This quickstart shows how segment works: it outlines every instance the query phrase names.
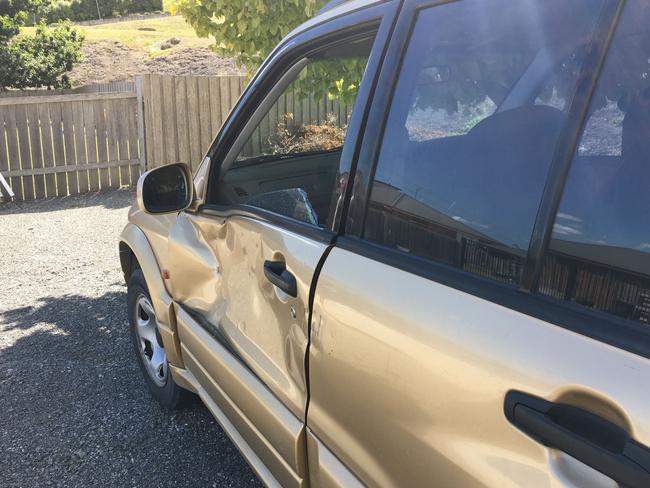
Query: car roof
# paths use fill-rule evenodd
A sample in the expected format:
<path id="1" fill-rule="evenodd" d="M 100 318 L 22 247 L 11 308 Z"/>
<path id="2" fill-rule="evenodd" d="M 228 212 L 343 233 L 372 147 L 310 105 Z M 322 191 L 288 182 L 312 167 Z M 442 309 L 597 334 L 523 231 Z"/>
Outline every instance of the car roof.
<path id="1" fill-rule="evenodd" d="M 290 38 L 308 30 L 317 25 L 333 18 L 338 17 L 369 6 L 375 4 L 381 3 L 384 0 L 349 0 L 347 1 L 335 0 L 327 4 L 320 10 L 318 14 L 295 29 L 286 36 L 283 42 Z"/>

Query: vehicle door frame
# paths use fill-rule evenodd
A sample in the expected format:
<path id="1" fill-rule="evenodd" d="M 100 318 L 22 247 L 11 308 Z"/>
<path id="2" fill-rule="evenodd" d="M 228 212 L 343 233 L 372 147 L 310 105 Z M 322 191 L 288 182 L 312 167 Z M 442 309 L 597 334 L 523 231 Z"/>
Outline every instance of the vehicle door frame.
<path id="1" fill-rule="evenodd" d="M 644 357 L 650 358 L 649 333 L 636 324 L 614 316 L 607 316 L 587 308 L 541 295 L 536 290 L 557 212 L 576 148 L 589 115 L 588 110 L 625 5 L 625 0 L 616 0 L 604 8 L 593 35 L 588 57 L 578 78 L 576 93 L 568 109 L 567 119 L 556 146 L 540 203 L 529 248 L 526 252 L 526 262 L 520 287 L 504 284 L 435 262 L 406 254 L 363 239 L 367 207 L 389 113 L 401 66 L 419 11 L 462 0 L 411 0 L 400 11 L 391 41 L 381 68 L 374 99 L 379 101 L 371 105 L 359 156 L 344 230 L 336 242 L 337 246 L 490 301 Z"/>
<path id="2" fill-rule="evenodd" d="M 219 217 L 228 217 L 234 215 L 243 215 L 262 220 L 330 245 L 339 231 L 343 207 L 338 211 L 329 228 L 321 228 L 260 208 L 241 204 L 221 205 L 214 203 L 216 184 L 220 175 L 221 164 L 237 141 L 239 129 L 243 128 L 279 80 L 301 59 L 328 46 L 366 32 L 375 32 L 375 40 L 349 122 L 339 164 L 339 174 L 351 175 L 355 167 L 363 132 L 382 63 L 402 0 L 393 0 L 386 2 L 369 2 L 356 11 L 350 12 L 342 8 L 333 9 L 332 16 L 309 28 L 294 35 L 290 34 L 272 53 L 262 65 L 227 118 L 208 151 L 205 159 L 209 161 L 204 194 L 199 196 L 200 203 L 197 208 L 185 211 Z M 351 185 L 351 177 L 337 179 L 336 191 L 345 205 Z"/>
<path id="3" fill-rule="evenodd" d="M 328 246 L 333 244 L 339 232 L 344 208 L 349 199 L 349 192 L 365 125 L 383 60 L 403 0 L 375 1 L 369 0 L 352 13 L 344 8 L 335 8 L 325 20 L 289 36 L 269 55 L 240 97 L 213 141 L 195 177 L 203 179 L 195 203 L 183 211 L 188 214 L 212 219 L 223 220 L 232 217 L 243 217 L 267 224 Z M 373 45 L 348 125 L 339 163 L 339 174 L 346 174 L 345 178 L 337 177 L 336 193 L 342 204 L 328 228 L 315 226 L 265 209 L 243 204 L 224 205 L 212 203 L 213 193 L 221 176 L 221 164 L 240 139 L 239 132 L 257 112 L 259 106 L 272 92 L 277 83 L 302 59 L 329 46 L 343 42 L 365 33 L 376 33 Z M 215 336 L 220 344 L 226 349 L 250 372 L 261 381 L 245 361 L 221 337 Z M 180 308 L 193 317 L 199 325 L 214 336 L 214 331 L 204 320 L 179 303 Z M 326 249 L 315 270 L 310 289 L 310 308 L 318 272 L 327 254 Z M 306 366 L 307 398 L 309 397 L 309 374 Z M 311 307 L 307 326 L 308 338 L 311 328 Z M 301 422 L 306 423 L 306 407 Z"/>
<path id="4" fill-rule="evenodd" d="M 233 109 L 215 138 L 195 178 L 201 192 L 192 206 L 184 211 L 190 216 L 222 221 L 231 217 L 245 217 L 329 246 L 333 242 L 338 230 L 336 225 L 326 228 L 320 228 L 268 211 L 248 205 L 220 205 L 212 203 L 212 195 L 221 172 L 221 163 L 240 139 L 239 132 L 248 122 L 284 75 L 303 58 L 330 45 L 348 40 L 363 32 L 372 32 L 376 36 L 350 120 L 339 165 L 340 170 L 348 172 L 354 165 L 363 129 L 381 65 L 402 0 L 383 2 L 369 0 L 359 3 L 359 8 L 351 12 L 344 7 L 336 8 L 324 15 L 321 21 L 311 21 L 313 25 L 288 36 L 265 61 Z M 250 377 L 249 382 L 255 380 L 261 388 L 255 388 L 257 393 L 264 390 L 260 403 L 264 397 L 288 408 L 253 371 L 245 361 L 211 332 L 211 328 L 187 308 L 177 303 L 178 320 L 195 323 L 196 330 L 204 331 L 200 336 L 211 337 L 218 349 L 215 354 L 230 355 L 227 359 L 234 373 Z M 254 453 L 232 424 L 243 425 L 246 421 L 228 419 L 219 405 L 206 397 L 209 406 L 260 476 L 268 482 L 273 482 L 273 477 L 260 463 L 259 454 Z M 327 249 L 318 263 L 310 286 L 309 307 L 313 296 L 314 284 L 321 265 L 327 254 Z M 344 199 L 348 186 L 348 178 L 336 178 L 340 184 L 337 190 Z M 308 366 L 305 361 L 307 403 L 309 394 Z M 306 404 L 300 420 L 304 430 L 306 422 Z M 306 445 L 298 464 L 306 465 Z M 309 336 L 311 324 L 309 319 L 306 324 Z M 308 343 L 303 357 L 307 362 Z"/>

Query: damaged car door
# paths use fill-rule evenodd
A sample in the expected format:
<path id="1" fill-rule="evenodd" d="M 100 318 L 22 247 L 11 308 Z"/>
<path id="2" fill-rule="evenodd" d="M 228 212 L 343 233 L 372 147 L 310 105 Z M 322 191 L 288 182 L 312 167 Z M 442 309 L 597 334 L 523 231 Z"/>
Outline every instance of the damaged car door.
<path id="1" fill-rule="evenodd" d="M 205 164 L 211 165 L 201 203 L 178 215 L 169 237 L 169 282 L 177 310 L 177 328 L 184 366 L 201 384 L 199 394 L 221 423 L 230 423 L 272 475 L 282 486 L 302 486 L 306 481 L 304 420 L 308 394 L 305 360 L 309 335 L 309 304 L 313 278 L 334 237 L 334 216 L 342 199 L 340 187 L 347 179 L 337 177 L 348 147 L 356 144 L 359 123 L 354 120 L 356 113 L 363 114 L 368 97 L 362 97 L 377 69 L 366 69 L 369 59 L 379 58 L 378 35 L 387 7 L 384 3 L 306 31 L 264 65 L 227 122 Z M 327 94 L 346 73 L 355 73 L 358 83 L 354 90 L 335 100 Z"/>

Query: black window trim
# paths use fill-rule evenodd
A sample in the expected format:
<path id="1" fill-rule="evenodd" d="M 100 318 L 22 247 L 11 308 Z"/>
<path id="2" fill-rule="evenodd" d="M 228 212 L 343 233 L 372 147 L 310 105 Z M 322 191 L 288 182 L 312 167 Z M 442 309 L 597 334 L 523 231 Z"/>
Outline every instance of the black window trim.
<path id="1" fill-rule="evenodd" d="M 328 245 L 332 243 L 335 236 L 335 233 L 329 229 L 319 227 L 261 208 L 243 204 L 229 205 L 222 205 L 208 204 L 203 206 L 201 212 L 205 215 L 226 219 L 234 217 L 242 217 L 275 225 L 294 233 L 321 243 Z"/>
<path id="2" fill-rule="evenodd" d="M 531 288 L 504 284 L 447 265 L 422 258 L 362 239 L 371 187 L 379 156 L 384 131 L 404 53 L 416 21 L 418 12 L 422 9 L 462 0 L 421 0 L 407 3 L 400 12 L 378 80 L 375 98 L 378 102 L 371 105 L 352 189 L 352 197 L 344 231 L 335 239 L 337 247 L 439 283 L 591 338 L 604 343 L 650 359 L 650 327 L 572 303 L 530 292 L 546 256 L 557 209 L 581 131 L 586 121 L 589 106 L 625 4 L 625 0 L 619 0 L 610 8 L 604 7 L 595 35 L 588 64 L 583 70 L 578 89 L 571 106 L 569 120 L 557 145 L 534 227 L 534 235 L 527 253 L 527 264 L 524 270 Z M 534 270 L 526 269 L 532 265 Z"/>
<path id="3" fill-rule="evenodd" d="M 524 293 L 515 286 L 502 283 L 447 265 L 429 260 L 378 244 L 350 236 L 338 236 L 335 245 L 339 248 L 421 277 L 526 315 L 555 325 L 598 341 L 650 359 L 650 326 L 645 326 L 573 303 L 538 294 Z"/>
<path id="4" fill-rule="evenodd" d="M 596 89 L 609 49 L 619 23 L 625 0 L 619 0 L 610 7 L 605 6 L 598 22 L 597 29 L 584 65 L 577 83 L 576 92 L 569 108 L 568 119 L 557 142 L 535 221 L 529 245 L 528 252 L 520 287 L 524 292 L 532 292 L 536 290 L 546 254 L 548 249 L 554 224 L 566 182 L 582 132 L 587 121 L 589 106 Z"/>
<path id="5" fill-rule="evenodd" d="M 315 239 L 321 242 L 330 243 L 337 230 L 340 220 L 334 222 L 333 228 L 321 228 L 284 216 L 248 205 L 218 205 L 213 203 L 214 178 L 218 178 L 220 164 L 236 140 L 238 128 L 243 127 L 276 82 L 296 61 L 337 43 L 347 42 L 351 39 L 374 33 L 375 39 L 362 84 L 357 99 L 361 101 L 361 106 L 354 110 L 348 128 L 339 166 L 354 166 L 353 159 L 362 134 L 375 85 L 401 0 L 393 0 L 372 5 L 328 20 L 285 40 L 265 61 L 244 92 L 212 143 L 207 155 L 210 159 L 205 202 L 195 212 L 221 217 L 240 214 L 276 224 L 286 229 Z M 342 195 L 347 195 L 344 187 Z"/>

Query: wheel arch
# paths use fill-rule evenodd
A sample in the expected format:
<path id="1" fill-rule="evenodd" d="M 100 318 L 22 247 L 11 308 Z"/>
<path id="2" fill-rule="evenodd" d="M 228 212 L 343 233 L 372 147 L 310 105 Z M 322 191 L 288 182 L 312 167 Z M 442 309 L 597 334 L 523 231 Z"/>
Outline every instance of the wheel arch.
<path id="1" fill-rule="evenodd" d="M 135 270 L 141 268 L 139 263 L 135 254 L 129 245 L 125 241 L 120 241 L 119 246 L 119 252 L 120 262 L 126 285 L 128 283 L 129 277 Z"/>
<path id="2" fill-rule="evenodd" d="M 141 269 L 151 297 L 159 328 L 167 353 L 170 364 L 181 368 L 185 367 L 181 355 L 172 296 L 170 295 L 162 278 L 160 268 L 152 247 L 143 231 L 130 222 L 123 231 L 120 237 L 119 248 L 120 262 L 127 284 L 129 277 L 134 270 Z"/>

